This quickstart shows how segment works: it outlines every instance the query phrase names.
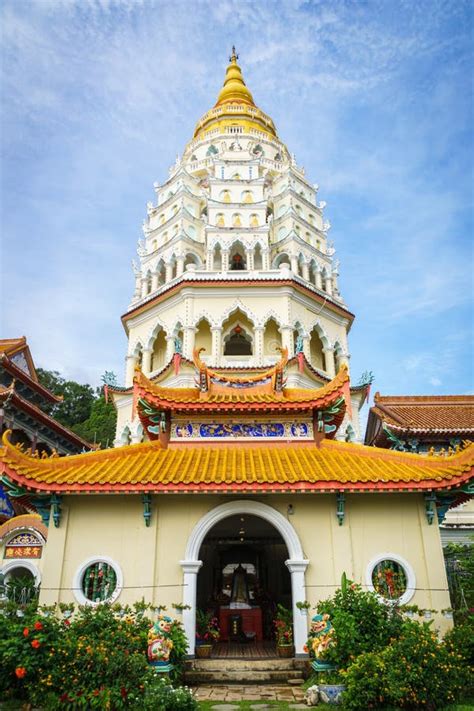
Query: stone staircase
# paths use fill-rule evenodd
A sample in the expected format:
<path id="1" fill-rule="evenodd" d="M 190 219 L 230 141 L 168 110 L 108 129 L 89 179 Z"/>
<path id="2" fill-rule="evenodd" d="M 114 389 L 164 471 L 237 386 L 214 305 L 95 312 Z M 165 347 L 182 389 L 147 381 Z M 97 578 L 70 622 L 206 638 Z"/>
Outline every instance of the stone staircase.
<path id="1" fill-rule="evenodd" d="M 282 684 L 297 685 L 302 684 L 307 672 L 307 663 L 303 660 L 276 658 L 252 659 L 218 658 L 214 659 L 194 659 L 186 661 L 185 682 L 189 685 L 222 685 L 243 684 L 247 685 L 256 684 Z"/>

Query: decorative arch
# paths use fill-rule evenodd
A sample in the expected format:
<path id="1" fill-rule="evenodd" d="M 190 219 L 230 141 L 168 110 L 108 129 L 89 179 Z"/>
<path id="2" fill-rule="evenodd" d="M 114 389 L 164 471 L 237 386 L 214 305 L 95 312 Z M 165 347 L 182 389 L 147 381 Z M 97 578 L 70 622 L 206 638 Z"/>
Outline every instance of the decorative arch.
<path id="1" fill-rule="evenodd" d="M 305 572 L 309 562 L 304 556 L 300 540 L 295 530 L 291 524 L 280 512 L 264 503 L 248 499 L 234 501 L 219 505 L 204 515 L 194 527 L 189 537 L 185 552 L 185 559 L 180 561 L 183 572 L 183 603 L 191 608 L 183 610 L 183 622 L 189 645 L 190 656 L 194 656 L 197 574 L 203 563 L 199 559 L 200 550 L 205 537 L 212 528 L 222 520 L 234 515 L 243 514 L 256 516 L 267 521 L 279 532 L 287 547 L 289 558 L 286 563 L 291 575 L 293 607 L 294 641 L 297 656 L 306 656 L 304 651 L 307 635 L 307 622 L 305 617 L 299 613 L 297 603 L 305 600 Z"/>
<path id="2" fill-rule="evenodd" d="M 28 560 L 22 559 L 18 559 L 4 564 L 0 569 L 0 571 L 5 577 L 5 582 L 8 582 L 9 575 L 16 569 L 26 569 L 33 577 L 35 582 L 35 586 L 39 587 L 41 583 L 41 573 L 37 566 L 32 562 Z"/>
<path id="3" fill-rule="evenodd" d="M 200 268 L 202 264 L 201 258 L 196 253 L 192 251 L 189 251 L 185 253 L 184 266 L 185 271 L 188 265 L 193 264 L 197 267 Z"/>
<path id="4" fill-rule="evenodd" d="M 273 261 L 273 268 L 279 268 L 282 263 L 286 263 L 291 264 L 290 256 L 285 252 L 281 253 L 282 254 L 277 255 Z"/>
<path id="5" fill-rule="evenodd" d="M 166 331 L 166 327 L 160 319 L 156 319 L 154 326 L 149 329 L 148 335 L 145 340 L 145 348 L 152 348 L 154 341 L 156 337 L 160 331 Z"/>
<path id="6" fill-rule="evenodd" d="M 237 299 L 229 308 L 224 311 L 221 317 L 221 326 L 237 311 L 241 311 L 248 319 L 253 325 L 257 324 L 258 320 L 252 310 L 243 304 L 241 300 Z"/>

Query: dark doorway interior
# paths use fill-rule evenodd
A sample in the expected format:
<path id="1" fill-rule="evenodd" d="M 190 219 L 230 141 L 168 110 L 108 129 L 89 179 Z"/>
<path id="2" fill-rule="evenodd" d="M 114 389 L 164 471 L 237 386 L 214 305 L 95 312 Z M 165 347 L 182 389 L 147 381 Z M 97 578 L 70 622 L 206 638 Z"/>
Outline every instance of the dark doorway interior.
<path id="1" fill-rule="evenodd" d="M 229 517 L 218 523 L 205 538 L 199 554 L 203 564 L 198 576 L 197 603 L 198 608 L 211 611 L 220 619 L 221 640 L 233 642 L 245 641 L 245 637 L 260 644 L 273 638 L 273 622 L 278 602 L 291 608 L 291 576 L 284 562 L 289 558 L 285 543 L 276 529 L 263 519 L 243 514 Z M 232 619 L 240 618 L 232 634 Z"/>

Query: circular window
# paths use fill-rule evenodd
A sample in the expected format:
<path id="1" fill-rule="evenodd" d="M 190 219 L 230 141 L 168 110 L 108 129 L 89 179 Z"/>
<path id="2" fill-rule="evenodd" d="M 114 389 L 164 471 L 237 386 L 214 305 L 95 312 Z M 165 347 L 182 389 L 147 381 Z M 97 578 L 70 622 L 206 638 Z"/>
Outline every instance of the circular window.
<path id="1" fill-rule="evenodd" d="M 405 604 L 413 597 L 415 590 L 415 575 L 410 565 L 399 556 L 394 554 L 384 554 L 371 561 L 367 569 L 366 576 L 366 583 L 369 589 L 378 594 L 384 601 Z"/>
<path id="2" fill-rule="evenodd" d="M 106 557 L 88 559 L 76 572 L 74 580 L 74 594 L 78 602 L 82 604 L 98 604 L 104 602 L 112 602 L 117 598 L 121 591 L 122 587 L 122 575 L 121 570 L 117 563 Z"/>

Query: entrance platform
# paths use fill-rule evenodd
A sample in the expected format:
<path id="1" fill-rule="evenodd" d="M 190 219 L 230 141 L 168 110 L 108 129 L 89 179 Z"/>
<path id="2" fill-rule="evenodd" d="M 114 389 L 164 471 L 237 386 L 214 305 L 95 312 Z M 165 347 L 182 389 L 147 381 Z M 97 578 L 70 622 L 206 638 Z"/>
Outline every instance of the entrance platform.
<path id="1" fill-rule="evenodd" d="M 196 686 L 207 685 L 263 685 L 270 684 L 297 686 L 301 685 L 309 671 L 307 660 L 278 658 L 271 647 L 266 647 L 264 642 L 261 648 L 264 653 L 268 651 L 273 656 L 251 656 L 250 645 L 235 645 L 232 653 L 237 653 L 239 646 L 245 647 L 245 656 L 235 657 L 214 656 L 209 659 L 194 659 L 186 661 L 185 678 L 187 684 Z"/>
<path id="2" fill-rule="evenodd" d="M 219 659 L 278 659 L 276 651 L 275 643 L 271 641 L 262 641 L 260 642 L 241 643 L 231 642 L 220 642 L 215 645 L 212 652 L 212 658 Z"/>

